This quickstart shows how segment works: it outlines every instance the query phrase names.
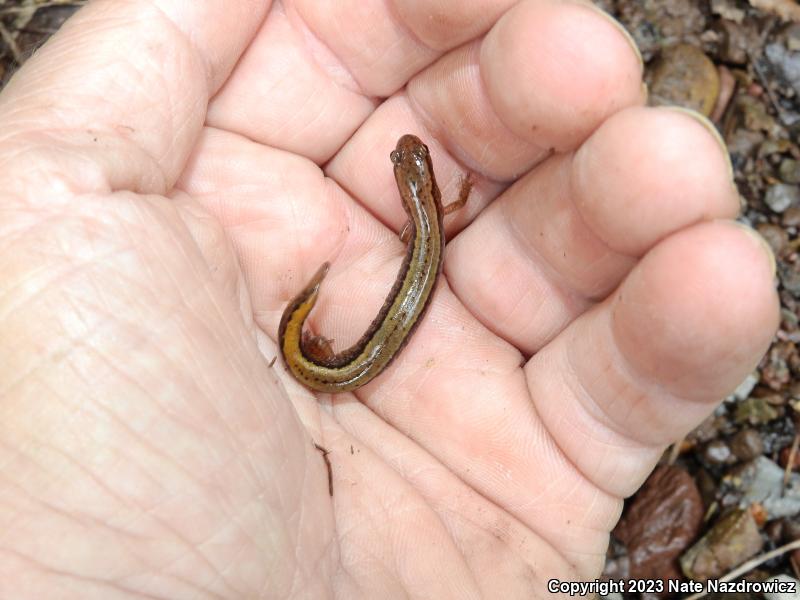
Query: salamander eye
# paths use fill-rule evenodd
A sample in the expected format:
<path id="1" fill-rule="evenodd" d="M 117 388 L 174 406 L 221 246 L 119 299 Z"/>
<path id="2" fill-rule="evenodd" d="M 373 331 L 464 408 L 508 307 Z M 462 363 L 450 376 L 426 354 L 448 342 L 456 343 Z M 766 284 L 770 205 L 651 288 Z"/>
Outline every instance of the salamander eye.
<path id="1" fill-rule="evenodd" d="M 423 144 L 420 144 L 415 150 L 415 154 L 421 159 L 425 159 L 429 154 L 429 150 L 427 146 Z"/>
<path id="2" fill-rule="evenodd" d="M 394 150 L 390 152 L 390 159 L 392 163 L 396 165 L 400 164 L 401 160 L 400 152 L 396 151 L 398 150 Z"/>

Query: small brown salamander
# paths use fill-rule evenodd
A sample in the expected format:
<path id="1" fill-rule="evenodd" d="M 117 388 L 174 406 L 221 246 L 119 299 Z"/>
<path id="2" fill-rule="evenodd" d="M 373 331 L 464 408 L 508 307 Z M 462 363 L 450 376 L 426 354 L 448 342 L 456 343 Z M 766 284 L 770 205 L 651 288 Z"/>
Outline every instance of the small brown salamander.
<path id="1" fill-rule="evenodd" d="M 396 280 L 383 306 L 360 340 L 344 351 L 334 355 L 328 340 L 322 336 L 312 336 L 303 331 L 303 323 L 317 300 L 321 282 L 329 270 L 329 263 L 324 263 L 301 292 L 290 301 L 283 314 L 278 331 L 279 346 L 285 364 L 296 379 L 313 390 L 336 393 L 354 390 L 372 380 L 395 358 L 408 341 L 430 302 L 435 285 L 442 268 L 445 241 L 443 223 L 443 216 L 464 206 L 471 189 L 470 176 L 464 177 L 458 199 L 443 208 L 440 192 L 435 179 L 430 153 L 426 145 L 414 135 L 403 135 L 390 155 L 403 207 L 410 218 L 400 234 L 401 240 L 408 242 L 407 252 Z"/>

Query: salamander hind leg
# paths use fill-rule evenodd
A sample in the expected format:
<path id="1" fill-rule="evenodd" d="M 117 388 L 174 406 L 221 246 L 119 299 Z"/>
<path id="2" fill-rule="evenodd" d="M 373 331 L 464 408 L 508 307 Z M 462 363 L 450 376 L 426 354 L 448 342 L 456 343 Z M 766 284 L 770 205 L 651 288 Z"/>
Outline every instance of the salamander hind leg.
<path id="1" fill-rule="evenodd" d="M 302 337 L 302 347 L 303 351 L 308 357 L 318 361 L 332 358 L 335 354 L 332 347 L 333 340 L 320 335 L 313 335 L 304 330 Z"/>

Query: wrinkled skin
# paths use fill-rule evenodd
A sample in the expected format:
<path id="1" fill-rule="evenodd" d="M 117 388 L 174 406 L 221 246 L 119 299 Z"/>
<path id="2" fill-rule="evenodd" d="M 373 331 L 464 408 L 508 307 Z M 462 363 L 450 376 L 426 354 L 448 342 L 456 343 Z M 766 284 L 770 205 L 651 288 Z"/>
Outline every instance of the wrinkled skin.
<path id="1" fill-rule="evenodd" d="M 546 580 L 594 579 L 625 496 L 638 489 L 666 446 L 702 420 L 756 366 L 778 322 L 771 257 L 758 237 L 731 222 L 739 207 L 725 152 L 705 123 L 682 111 L 643 108 L 642 66 L 629 40 L 615 24 L 587 5 L 572 2 L 416 0 L 366 1 L 104 0 L 79 12 L 14 78 L 0 97 L 0 339 L 2 503 L 0 526 L 0 591 L 15 598 L 547 598 Z M 429 312 L 399 361 L 356 394 L 316 397 L 293 382 L 275 358 L 275 330 L 284 305 L 325 259 L 333 262 L 309 325 L 344 347 L 362 333 L 390 288 L 405 250 L 396 236 L 404 221 L 388 156 L 400 133 L 417 133 L 431 148 L 445 202 L 455 196 L 462 173 L 472 171 L 477 187 L 466 209 L 449 218 L 444 275 Z M 330 450 L 334 495 L 328 495 L 326 467 L 314 441 Z"/>

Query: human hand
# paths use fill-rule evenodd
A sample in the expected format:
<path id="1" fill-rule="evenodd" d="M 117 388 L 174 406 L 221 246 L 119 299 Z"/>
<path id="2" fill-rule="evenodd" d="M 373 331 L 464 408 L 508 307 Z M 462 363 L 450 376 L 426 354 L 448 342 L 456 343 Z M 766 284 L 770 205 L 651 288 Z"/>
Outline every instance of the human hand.
<path id="1" fill-rule="evenodd" d="M 544 1 L 516 3 L 346 2 L 107 1 L 86 7 L 14 78 L 0 98 L 0 154 L 6 179 L 2 192 L 0 296 L 3 495 L 1 591 L 19 598 L 157 596 L 162 597 L 523 598 L 546 596 L 546 580 L 594 579 L 624 498 L 640 486 L 666 445 L 696 425 L 758 362 L 778 321 L 769 254 L 751 232 L 729 222 L 739 208 L 724 150 L 703 123 L 680 111 L 642 108 L 641 66 L 628 40 L 614 24 L 588 5 Z M 427 316 L 398 361 L 357 394 L 317 398 L 291 380 L 275 357 L 274 335 L 285 303 L 325 259 L 333 264 L 311 321 L 341 349 L 362 334 L 391 286 L 404 251 L 396 236 L 404 220 L 387 156 L 400 134 L 417 133 L 430 145 L 444 197 L 453 197 L 462 172 L 472 171 L 477 186 L 464 213 L 450 218 L 445 274 Z M 313 441 L 329 449 L 335 495 L 329 497 L 326 467 Z"/>

